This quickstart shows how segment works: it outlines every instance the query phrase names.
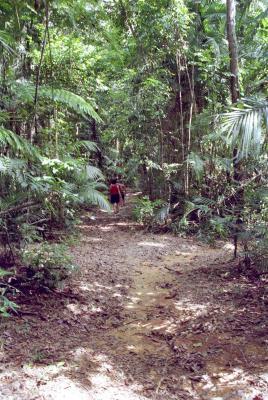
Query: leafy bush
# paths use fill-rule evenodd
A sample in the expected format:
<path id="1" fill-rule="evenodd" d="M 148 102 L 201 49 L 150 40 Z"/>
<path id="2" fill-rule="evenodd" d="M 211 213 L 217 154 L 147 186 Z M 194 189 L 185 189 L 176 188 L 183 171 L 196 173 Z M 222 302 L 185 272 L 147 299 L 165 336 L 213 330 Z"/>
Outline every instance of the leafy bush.
<path id="1" fill-rule="evenodd" d="M 8 288 L 10 285 L 3 280 L 5 277 L 9 277 L 14 274 L 10 271 L 7 271 L 1 268 L 0 269 L 0 277 L 1 281 L 0 286 L 1 284 L 0 291 L 0 316 L 5 317 L 6 317 L 10 316 L 9 311 L 11 310 L 16 312 L 16 309 L 20 307 L 15 303 L 9 300 L 6 296 L 6 292 Z"/>
<path id="2" fill-rule="evenodd" d="M 207 243 L 213 244 L 217 239 L 227 239 L 230 235 L 234 233 L 237 228 L 235 223 L 236 217 L 229 215 L 225 207 L 220 200 L 217 201 L 202 197 L 194 197 L 193 199 L 182 202 L 181 208 L 182 210 L 182 215 L 174 218 L 170 226 L 172 232 L 178 235 L 182 234 L 189 235 L 197 235 L 199 239 Z"/>
<path id="3" fill-rule="evenodd" d="M 49 288 L 51 289 L 57 287 L 59 283 L 68 277 L 70 273 L 76 269 L 72 262 L 71 256 L 67 254 L 67 247 L 62 244 L 50 244 L 45 242 L 40 245 L 26 248 L 23 252 L 22 257 L 23 262 L 27 269 L 27 275 L 28 279 L 36 282 L 39 286 Z"/>
<path id="4" fill-rule="evenodd" d="M 157 221 L 157 215 L 161 209 L 163 205 L 163 201 L 162 200 L 158 200 L 152 201 L 146 196 L 143 197 L 138 199 L 137 199 L 133 212 L 134 219 L 143 224 L 149 228 L 150 228 L 156 225 L 159 221 Z"/>
<path id="5" fill-rule="evenodd" d="M 257 270 L 260 274 L 268 274 L 268 237 L 266 237 L 253 242 L 252 248 L 250 250 L 250 256 Z"/>
<path id="6" fill-rule="evenodd" d="M 5 317 L 9 317 L 10 315 L 9 311 L 11 310 L 16 312 L 19 307 L 16 303 L 9 300 L 5 295 L 1 294 L 0 297 L 0 316 Z"/>

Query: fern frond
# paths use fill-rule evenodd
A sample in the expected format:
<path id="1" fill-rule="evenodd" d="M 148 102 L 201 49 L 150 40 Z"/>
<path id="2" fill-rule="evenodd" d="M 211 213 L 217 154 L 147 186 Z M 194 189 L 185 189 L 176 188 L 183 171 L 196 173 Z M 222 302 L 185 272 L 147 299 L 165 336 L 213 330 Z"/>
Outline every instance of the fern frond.
<path id="1" fill-rule="evenodd" d="M 208 207 L 215 207 L 217 204 L 215 200 L 208 198 L 200 196 L 199 197 L 195 197 L 193 200 L 193 203 L 197 205 L 204 205 Z"/>
<path id="2" fill-rule="evenodd" d="M 11 194 L 4 197 L 6 198 L 0 198 L 0 208 L 1 212 L 9 209 L 13 207 L 21 204 L 28 200 L 28 194 L 29 193 L 20 191 L 21 192 L 14 192 Z"/>
<path id="3" fill-rule="evenodd" d="M 65 105 L 70 108 L 74 111 L 80 114 L 90 116 L 98 122 L 102 121 L 101 119 L 91 104 L 80 96 L 69 91 L 64 89 L 53 89 L 47 86 L 42 86 L 39 90 L 39 96 L 45 98 L 51 99 L 53 101 L 57 101 Z"/>
<path id="4" fill-rule="evenodd" d="M 98 114 L 94 109 L 93 105 L 80 96 L 69 91 L 64 89 L 58 88 L 53 88 L 49 86 L 39 86 L 38 95 L 39 98 L 47 99 L 58 102 L 66 106 L 79 114 L 81 114 L 84 116 L 90 116 L 98 122 L 102 121 Z M 15 96 L 22 101 L 29 103 L 29 102 L 33 102 L 35 93 L 35 88 L 33 84 L 28 82 L 23 81 L 21 82 L 17 82 L 13 87 L 13 91 Z"/>
<path id="5" fill-rule="evenodd" d="M 11 176 L 15 175 L 13 174 L 19 171 L 26 166 L 26 162 L 22 160 L 13 158 L 8 158 L 10 157 L 2 156 L 4 157 L 0 157 L 0 173 L 4 175 Z"/>
<path id="6" fill-rule="evenodd" d="M 183 217 L 184 219 L 190 214 L 194 211 L 198 211 L 198 214 L 206 214 L 210 212 L 211 210 L 210 206 L 207 204 L 202 203 L 198 204 L 197 204 L 194 202 L 186 201 L 185 205 L 185 209 Z"/>

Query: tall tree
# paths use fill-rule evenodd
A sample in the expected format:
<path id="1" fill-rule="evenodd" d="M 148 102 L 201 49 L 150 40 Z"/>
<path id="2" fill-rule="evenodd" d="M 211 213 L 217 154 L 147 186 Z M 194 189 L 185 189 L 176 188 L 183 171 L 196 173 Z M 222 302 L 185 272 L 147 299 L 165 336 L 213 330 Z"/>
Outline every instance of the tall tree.
<path id="1" fill-rule="evenodd" d="M 236 29 L 235 24 L 236 26 L 236 5 L 235 0 L 227 0 L 227 35 L 229 51 L 230 61 L 230 70 L 231 74 L 230 81 L 230 88 L 232 100 L 232 103 L 236 103 L 239 97 L 239 92 L 238 69 L 238 53 L 237 46 Z"/>

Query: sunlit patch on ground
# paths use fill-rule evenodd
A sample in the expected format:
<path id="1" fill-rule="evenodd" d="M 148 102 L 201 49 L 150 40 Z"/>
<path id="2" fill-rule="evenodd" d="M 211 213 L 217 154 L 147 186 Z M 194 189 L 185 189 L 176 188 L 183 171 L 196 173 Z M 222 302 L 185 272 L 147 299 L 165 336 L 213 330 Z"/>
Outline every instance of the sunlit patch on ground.
<path id="1" fill-rule="evenodd" d="M 113 227 L 114 226 L 102 226 L 98 228 L 101 229 L 99 230 L 106 232 L 112 231 Z"/>
<path id="2" fill-rule="evenodd" d="M 1 361 L 9 360 L 10 364 L 0 372 L 0 400 L 207 400 L 267 400 L 268 380 L 265 329 L 265 314 L 246 280 L 229 279 L 228 270 L 223 269 L 222 263 L 231 258 L 232 245 L 219 243 L 217 248 L 211 248 L 192 239 L 187 240 L 167 235 L 155 235 L 134 230 L 135 224 L 116 216 L 100 212 L 91 219 L 87 216 L 83 219 L 81 242 L 72 250 L 81 267 L 81 275 L 76 275 L 65 291 L 33 298 L 32 305 L 26 304 L 27 314 L 9 321 L 3 331 L 3 341 L 1 345 Z M 121 215 L 128 214 L 125 208 Z M 253 398 L 260 395 L 260 399 Z"/>
<path id="3" fill-rule="evenodd" d="M 156 242 L 146 241 L 141 241 L 143 242 L 139 242 L 138 245 L 138 246 L 149 247 L 153 247 L 164 248 L 165 246 L 165 244 Z"/>
<path id="4" fill-rule="evenodd" d="M 112 226 L 125 227 L 129 227 L 131 224 L 130 225 L 129 221 L 125 221 L 127 222 L 115 222 L 111 224 L 108 224 L 108 226 Z M 133 223 L 134 226 L 136 224 L 134 223 Z"/>
<path id="5" fill-rule="evenodd" d="M 209 309 L 209 304 L 194 304 L 190 301 L 186 299 L 185 300 L 177 301 L 174 302 L 174 307 L 179 311 L 183 311 L 188 310 L 186 311 L 190 312 L 196 316 L 199 316 L 206 315 Z"/>
<path id="6" fill-rule="evenodd" d="M 233 251 L 234 249 L 234 245 L 231 243 L 224 243 L 223 248 L 224 249 L 228 251 Z"/>
<path id="7" fill-rule="evenodd" d="M 83 242 L 88 243 L 98 243 L 103 242 L 103 239 L 102 238 L 92 237 L 86 237 L 82 239 Z"/>

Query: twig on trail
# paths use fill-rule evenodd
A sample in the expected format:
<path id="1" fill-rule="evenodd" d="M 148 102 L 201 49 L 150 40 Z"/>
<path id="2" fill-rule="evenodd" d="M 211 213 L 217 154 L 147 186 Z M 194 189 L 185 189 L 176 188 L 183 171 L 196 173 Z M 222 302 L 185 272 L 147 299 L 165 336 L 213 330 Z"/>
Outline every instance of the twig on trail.
<path id="1" fill-rule="evenodd" d="M 139 319 L 135 319 L 133 320 L 132 320 L 123 324 L 123 326 L 125 326 L 133 323 L 139 321 L 140 322 L 144 321 Z"/>
<path id="2" fill-rule="evenodd" d="M 0 287 L 7 287 L 13 289 L 18 292 L 22 295 L 24 295 L 24 294 L 21 290 L 14 286 L 8 283 L 4 282 L 0 284 Z"/>
<path id="3" fill-rule="evenodd" d="M 162 371 L 162 376 L 159 381 L 155 391 L 154 400 L 156 400 L 156 398 L 159 392 L 161 385 L 165 378 L 165 375 L 167 371 L 167 364 L 169 360 L 166 360 L 165 366 L 164 367 Z"/>
<path id="4" fill-rule="evenodd" d="M 178 291 L 174 291 L 170 292 L 166 297 L 165 295 L 165 299 L 172 299 L 176 297 L 178 293 Z"/>
<path id="5" fill-rule="evenodd" d="M 155 394 L 155 399 L 156 397 L 156 396 L 158 393 L 162 383 L 164 381 L 165 377 L 161 377 L 157 386 Z"/>
<path id="6" fill-rule="evenodd" d="M 25 316 L 35 316 L 39 318 L 44 321 L 47 321 L 47 318 L 40 314 L 34 312 L 28 311 L 19 310 L 18 309 L 17 314 L 22 317 Z"/>
<path id="7" fill-rule="evenodd" d="M 81 323 L 80 323 L 83 328 L 88 332 L 86 333 L 91 333 L 87 326 Z"/>
<path id="8" fill-rule="evenodd" d="M 52 292 L 57 295 L 60 296 L 73 299 L 80 300 L 81 300 L 81 295 L 77 294 L 69 293 L 65 293 L 65 292 L 53 289 Z"/>
<path id="9" fill-rule="evenodd" d="M 242 356 L 248 368 L 249 364 L 250 365 L 244 353 L 240 347 L 238 347 L 238 349 Z"/>
<path id="10" fill-rule="evenodd" d="M 179 274 L 182 274 L 182 271 L 175 270 L 171 268 L 167 267 L 169 266 L 165 266 L 163 267 L 171 272 Z"/>

